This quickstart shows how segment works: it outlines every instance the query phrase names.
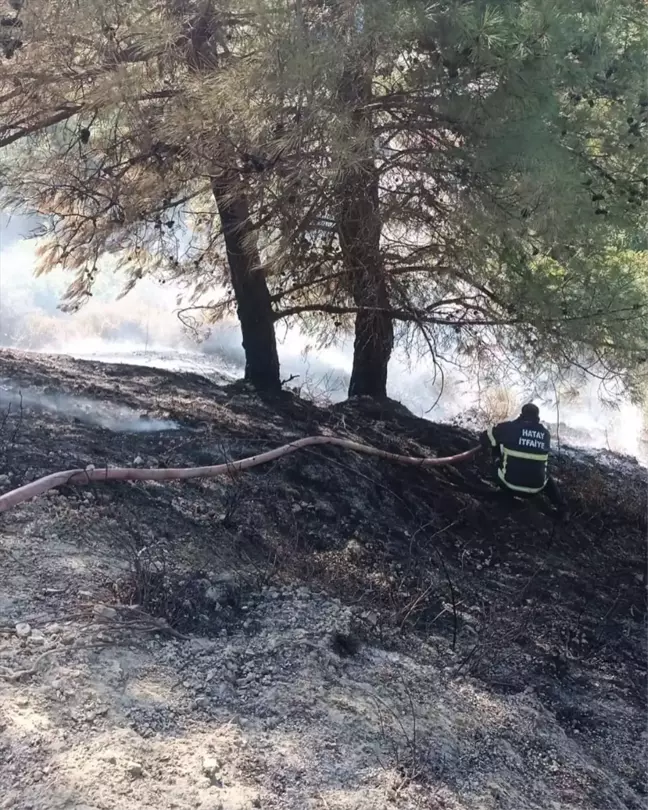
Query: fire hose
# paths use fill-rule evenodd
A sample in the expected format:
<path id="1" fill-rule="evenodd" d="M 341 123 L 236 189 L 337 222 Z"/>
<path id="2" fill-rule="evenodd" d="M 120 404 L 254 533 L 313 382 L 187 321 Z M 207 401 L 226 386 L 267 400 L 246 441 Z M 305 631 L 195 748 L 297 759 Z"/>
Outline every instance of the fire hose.
<path id="1" fill-rule="evenodd" d="M 82 485 L 96 482 L 119 481 L 158 481 L 187 480 L 197 478 L 211 478 L 223 474 L 242 471 L 267 463 L 304 448 L 320 445 L 331 445 L 398 463 L 425 468 L 458 464 L 475 456 L 480 448 L 476 447 L 456 455 L 436 458 L 422 458 L 395 454 L 367 445 L 345 439 L 328 436 L 309 436 L 260 454 L 239 460 L 211 466 L 180 468 L 100 468 L 92 467 L 56 472 L 12 490 L 0 496 L 0 513 L 7 511 L 54 488 L 65 485 Z"/>

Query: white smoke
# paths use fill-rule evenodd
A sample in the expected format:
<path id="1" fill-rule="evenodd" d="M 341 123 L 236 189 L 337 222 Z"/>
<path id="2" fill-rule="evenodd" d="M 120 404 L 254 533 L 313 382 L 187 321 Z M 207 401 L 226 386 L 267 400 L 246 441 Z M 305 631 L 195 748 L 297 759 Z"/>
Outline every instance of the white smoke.
<path id="1" fill-rule="evenodd" d="M 56 307 L 71 278 L 60 271 L 35 279 L 35 243 L 21 238 L 29 229 L 29 221 L 0 219 L 0 346 L 67 354 L 80 358 L 144 365 L 197 372 L 218 379 L 239 377 L 245 364 L 238 324 L 232 319 L 216 326 L 208 339 L 198 345 L 176 316 L 178 290 L 144 279 L 126 298 L 116 300 L 124 280 L 110 273 L 101 275 L 101 284 L 88 304 L 77 315 L 64 314 Z M 557 426 L 560 439 L 575 445 L 607 449 L 636 456 L 646 464 L 648 457 L 642 411 L 621 398 L 614 409 L 603 405 L 593 382 L 583 386 L 576 397 L 556 400 L 551 389 L 536 397 L 546 423 Z M 460 418 L 483 405 L 476 380 L 446 365 L 443 383 L 429 361 L 410 363 L 402 351 L 395 352 L 389 367 L 389 393 L 418 415 L 442 421 Z M 352 364 L 352 339 L 348 337 L 332 347 L 317 350 L 297 329 L 279 329 L 278 334 L 283 378 L 296 377 L 290 384 L 306 394 L 340 402 L 345 397 Z M 520 380 L 506 380 L 511 416 L 529 395 Z M 123 418 L 122 423 L 134 424 L 133 416 Z"/>
<path id="2" fill-rule="evenodd" d="M 125 432 L 144 433 L 177 430 L 179 426 L 175 421 L 152 418 L 146 414 L 124 406 L 120 406 L 109 402 L 62 394 L 46 394 L 31 388 L 18 388 L 10 380 L 0 379 L 0 409 L 2 413 L 2 421 L 8 423 L 11 430 L 11 423 L 22 418 L 26 411 L 30 409 L 43 410 L 107 429 L 114 432 Z"/>

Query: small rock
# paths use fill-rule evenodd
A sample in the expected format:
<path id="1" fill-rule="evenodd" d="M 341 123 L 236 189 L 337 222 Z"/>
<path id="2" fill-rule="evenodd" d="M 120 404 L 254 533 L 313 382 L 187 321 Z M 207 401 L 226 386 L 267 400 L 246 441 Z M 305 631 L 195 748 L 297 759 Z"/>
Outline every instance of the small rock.
<path id="1" fill-rule="evenodd" d="M 367 612 L 366 617 L 367 621 L 374 626 L 378 626 L 377 625 L 379 621 L 379 617 L 378 614 L 374 611 L 371 611 Z"/>
<path id="2" fill-rule="evenodd" d="M 24 708 L 28 706 L 29 702 L 28 698 L 24 695 L 20 695 L 16 697 L 15 702 L 16 706 L 20 708 Z"/>
<path id="3" fill-rule="evenodd" d="M 363 556 L 365 551 L 362 545 L 355 539 L 350 539 L 347 544 L 344 550 L 345 554 L 349 557 L 353 559 L 361 558 Z"/>
<path id="4" fill-rule="evenodd" d="M 143 768 L 141 764 L 137 762 L 133 761 L 128 761 L 126 764 L 126 771 L 131 778 L 139 778 L 143 776 Z"/>
<path id="5" fill-rule="evenodd" d="M 234 692 L 231 685 L 227 683 L 222 683 L 218 688 L 218 696 L 219 700 L 224 701 L 234 697 Z"/>
<path id="6" fill-rule="evenodd" d="M 10 484 L 10 479 L 8 475 L 4 474 L 0 476 L 0 486 L 6 486 Z"/>
<path id="7" fill-rule="evenodd" d="M 117 617 L 117 611 L 113 608 L 112 608 L 100 603 L 94 605 L 93 611 L 95 615 L 103 619 L 108 620 L 115 620 Z"/>
<path id="8" fill-rule="evenodd" d="M 220 769 L 220 763 L 216 758 L 212 757 L 204 757 L 202 764 L 202 771 L 204 775 L 212 779 Z"/>
<path id="9" fill-rule="evenodd" d="M 20 622 L 15 625 L 15 629 L 16 633 L 19 638 L 27 638 L 31 633 L 31 626 L 26 622 Z"/>
<path id="10" fill-rule="evenodd" d="M 143 458 L 139 455 L 138 454 L 133 461 L 134 466 L 139 466 L 143 465 Z"/>
<path id="11" fill-rule="evenodd" d="M 36 645 L 43 645 L 45 642 L 45 636 L 42 631 L 38 630 L 33 630 L 29 638 L 29 643 Z"/>
<path id="12" fill-rule="evenodd" d="M 44 632 L 49 635 L 54 635 L 58 634 L 61 630 L 60 624 L 55 623 L 51 623 L 44 628 Z"/>

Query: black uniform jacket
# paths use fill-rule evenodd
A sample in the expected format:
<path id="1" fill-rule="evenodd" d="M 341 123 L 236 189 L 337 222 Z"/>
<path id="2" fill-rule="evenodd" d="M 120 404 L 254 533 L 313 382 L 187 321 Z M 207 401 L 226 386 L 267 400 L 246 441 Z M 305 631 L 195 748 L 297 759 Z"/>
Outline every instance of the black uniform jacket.
<path id="1" fill-rule="evenodd" d="M 551 439 L 549 431 L 539 422 L 526 420 L 520 417 L 516 420 L 500 423 L 484 432 L 480 438 L 483 447 L 491 447 L 497 459 L 497 474 L 501 483 L 513 491 L 533 494 L 543 490 L 547 482 L 547 470 Z"/>

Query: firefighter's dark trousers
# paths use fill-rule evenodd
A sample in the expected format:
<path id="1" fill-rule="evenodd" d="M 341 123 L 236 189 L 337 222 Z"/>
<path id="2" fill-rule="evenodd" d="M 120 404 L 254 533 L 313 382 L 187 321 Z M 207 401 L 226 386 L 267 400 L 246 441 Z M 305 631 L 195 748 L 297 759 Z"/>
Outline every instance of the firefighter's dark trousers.
<path id="1" fill-rule="evenodd" d="M 494 467 L 494 476 L 497 483 L 501 489 L 513 497 L 518 497 L 526 499 L 538 497 L 536 495 L 545 495 L 550 502 L 555 508 L 557 512 L 562 513 L 565 511 L 565 504 L 557 485 L 552 476 L 548 476 L 546 484 L 543 490 L 537 494 L 520 492 L 508 488 L 498 475 L 498 464 L 496 463 Z"/>

